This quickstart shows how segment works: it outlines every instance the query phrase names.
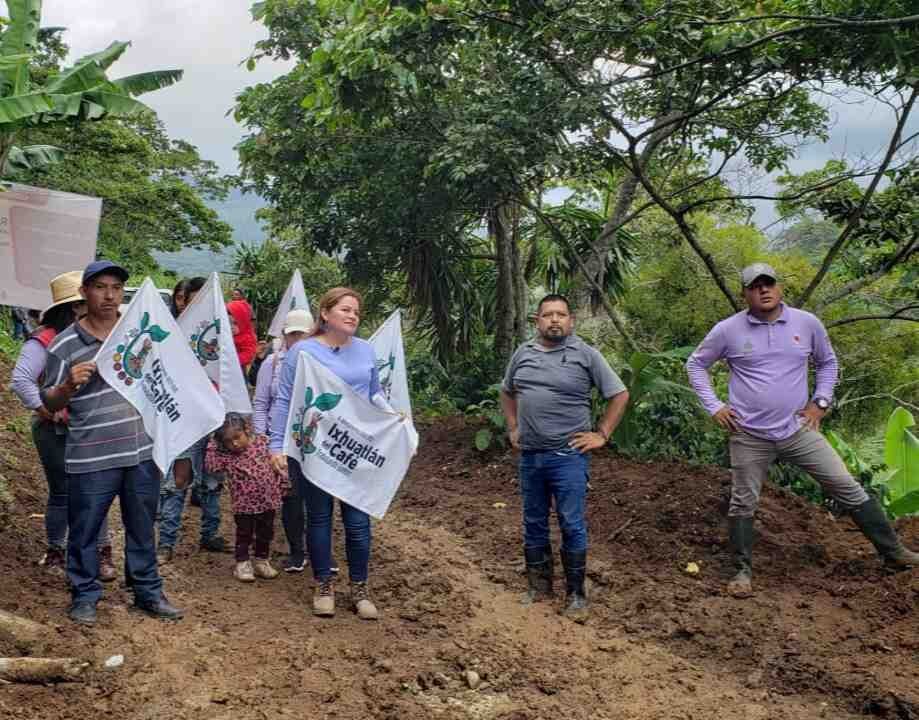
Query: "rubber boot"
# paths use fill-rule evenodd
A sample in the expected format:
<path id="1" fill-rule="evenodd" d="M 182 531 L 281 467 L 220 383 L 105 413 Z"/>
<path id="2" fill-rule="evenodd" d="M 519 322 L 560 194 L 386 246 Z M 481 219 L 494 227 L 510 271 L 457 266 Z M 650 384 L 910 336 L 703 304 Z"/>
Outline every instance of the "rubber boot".
<path id="1" fill-rule="evenodd" d="M 561 554 L 566 580 L 566 604 L 564 615 L 575 622 L 584 623 L 588 616 L 588 603 L 584 587 L 586 572 L 586 551 L 572 552 L 567 552 L 563 550 Z"/>
<path id="2" fill-rule="evenodd" d="M 905 570 L 919 566 L 919 553 L 912 552 L 903 546 L 880 504 L 874 499 L 870 499 L 850 512 L 853 520 L 867 538 L 874 546 L 883 561 L 886 568 L 896 571 Z"/>
<path id="3" fill-rule="evenodd" d="M 729 583 L 727 589 L 729 594 L 737 598 L 745 598 L 753 596 L 752 581 L 752 550 L 754 535 L 753 527 L 754 523 L 754 517 L 728 517 L 729 541 L 737 572 Z"/>
<path id="4" fill-rule="evenodd" d="M 553 593 L 554 560 L 551 545 L 539 548 L 524 548 L 528 586 L 528 589 L 523 599 L 523 604 L 531 604 L 540 600 L 551 598 Z"/>

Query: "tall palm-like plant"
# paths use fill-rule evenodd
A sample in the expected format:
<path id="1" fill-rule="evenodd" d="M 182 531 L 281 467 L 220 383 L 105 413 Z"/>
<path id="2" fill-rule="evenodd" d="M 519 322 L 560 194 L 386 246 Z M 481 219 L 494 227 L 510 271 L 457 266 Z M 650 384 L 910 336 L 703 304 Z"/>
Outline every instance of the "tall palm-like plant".
<path id="1" fill-rule="evenodd" d="M 151 110 L 134 97 L 170 85 L 181 79 L 182 70 L 161 70 L 110 80 L 106 72 L 129 46 L 129 42 L 114 42 L 105 50 L 82 57 L 72 66 L 50 76 L 40 85 L 33 79 L 32 64 L 38 48 L 42 0 L 7 0 L 9 15 L 0 37 L 0 178 L 12 169 L 31 168 L 61 160 L 62 151 L 51 146 L 16 147 L 16 135 L 21 129 L 37 124 L 97 120 L 107 117 L 128 117 Z"/>

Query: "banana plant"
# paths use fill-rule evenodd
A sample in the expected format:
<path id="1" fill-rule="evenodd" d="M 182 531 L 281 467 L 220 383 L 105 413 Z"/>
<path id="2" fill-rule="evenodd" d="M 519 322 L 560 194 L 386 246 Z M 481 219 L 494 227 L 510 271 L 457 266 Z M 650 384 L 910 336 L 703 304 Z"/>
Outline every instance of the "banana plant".
<path id="1" fill-rule="evenodd" d="M 11 171 L 34 168 L 60 161 L 64 155 L 60 149 L 49 146 L 16 147 L 15 141 L 18 131 L 39 124 L 97 120 L 107 117 L 128 117 L 151 111 L 148 107 L 134 98 L 138 95 L 168 86 L 182 79 L 182 70 L 168 70 L 148 72 L 113 80 L 107 78 L 107 70 L 129 47 L 129 42 L 114 42 L 105 50 L 82 57 L 72 66 L 49 76 L 41 86 L 33 80 L 32 63 L 38 48 L 42 5 L 41 0 L 7 0 L 9 19 L 4 21 L 0 44 L 0 178 Z"/>
<path id="2" fill-rule="evenodd" d="M 892 473 L 886 482 L 889 513 L 896 517 L 919 513 L 919 440 L 912 430 L 917 425 L 913 415 L 903 407 L 897 407 L 888 419 L 885 436 L 885 463 Z"/>
<path id="3" fill-rule="evenodd" d="M 677 393 L 692 398 L 696 397 L 689 386 L 666 379 L 655 365 L 661 362 L 680 360 L 684 362 L 695 349 L 691 346 L 683 346 L 664 352 L 657 353 L 635 352 L 629 357 L 628 364 L 621 372 L 621 377 L 629 393 L 629 406 L 613 437 L 618 447 L 628 450 L 638 446 L 640 427 L 636 413 L 649 396 L 666 393 Z"/>

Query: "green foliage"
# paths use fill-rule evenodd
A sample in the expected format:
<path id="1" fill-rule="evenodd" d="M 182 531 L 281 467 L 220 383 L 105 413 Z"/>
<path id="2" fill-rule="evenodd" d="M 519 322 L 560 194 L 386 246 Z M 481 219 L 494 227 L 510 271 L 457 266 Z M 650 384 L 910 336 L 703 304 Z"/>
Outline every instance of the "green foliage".
<path id="1" fill-rule="evenodd" d="M 507 425 L 500 406 L 500 383 L 488 387 L 485 393 L 485 397 L 477 403 L 468 405 L 463 412 L 468 416 L 485 422 L 485 426 L 478 430 L 474 438 L 474 445 L 481 453 L 491 448 L 504 449 L 508 446 L 507 435 Z"/>
<path id="2" fill-rule="evenodd" d="M 0 354 L 9 362 L 15 362 L 21 350 L 22 342 L 13 338 L 11 333 L 12 327 L 11 319 L 8 310 L 5 309 L 0 315 Z"/>
<path id="3" fill-rule="evenodd" d="M 205 201 L 225 198 L 231 180 L 220 175 L 216 164 L 201 158 L 193 145 L 168 137 L 161 123 L 151 114 L 130 120 L 108 119 L 74 128 L 61 126 L 35 128 L 21 133 L 21 137 L 33 143 L 62 147 L 66 158 L 59 164 L 18 172 L 15 179 L 30 184 L 104 198 L 97 253 L 123 264 L 132 274 L 147 275 L 156 271 L 157 265 L 151 253 L 155 251 L 174 251 L 188 247 L 222 248 L 230 243 L 232 230 Z"/>
<path id="4" fill-rule="evenodd" d="M 41 0 L 18 0 L 7 3 L 10 20 L 0 36 L 0 176 L 5 176 L 8 170 L 36 169 L 43 164 L 57 162 L 61 155 L 49 149 L 15 146 L 19 133 L 37 125 L 74 127 L 75 123 L 111 117 L 133 117 L 149 113 L 149 108 L 133 96 L 170 85 L 181 79 L 182 70 L 156 71 L 114 81 L 107 78 L 107 71 L 131 43 L 114 41 L 105 50 L 79 58 L 73 66 L 59 70 L 51 61 L 64 57 L 57 30 L 40 32 Z"/>
<path id="5" fill-rule="evenodd" d="M 885 462 L 892 472 L 886 483 L 890 503 L 889 511 L 897 515 L 916 512 L 919 495 L 919 439 L 911 429 L 916 425 L 915 420 L 911 413 L 902 407 L 897 407 L 888 420 L 885 436 Z"/>
<path id="6" fill-rule="evenodd" d="M 828 441 L 843 460 L 850 473 L 867 489 L 880 496 L 887 513 L 893 518 L 919 513 L 919 440 L 911 429 L 916 424 L 912 414 L 903 407 L 896 407 L 888 419 L 884 435 L 884 445 L 883 462 L 873 463 L 845 441 L 838 433 L 829 430 L 825 434 Z"/>
<path id="7" fill-rule="evenodd" d="M 306 296 L 314 305 L 319 296 L 330 288 L 345 284 L 345 277 L 340 264 L 328 256 L 304 247 L 285 234 L 280 237 L 267 239 L 261 246 L 237 245 L 234 261 L 234 271 L 238 274 L 232 283 L 243 290 L 255 313 L 257 327 L 267 330 L 293 274 L 294 269 L 301 268 Z"/>

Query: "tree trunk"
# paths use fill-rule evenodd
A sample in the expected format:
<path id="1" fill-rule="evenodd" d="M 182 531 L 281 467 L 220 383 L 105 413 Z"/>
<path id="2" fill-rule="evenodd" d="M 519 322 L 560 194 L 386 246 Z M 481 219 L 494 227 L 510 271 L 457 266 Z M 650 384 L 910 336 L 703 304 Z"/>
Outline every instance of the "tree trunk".
<path id="1" fill-rule="evenodd" d="M 488 211 L 488 230 L 496 251 L 497 277 L 494 350 L 503 363 L 509 359 L 518 341 L 525 336 L 526 311 L 525 286 L 523 279 L 523 270 L 513 220 L 513 207 L 507 203 L 500 203 Z"/>
<path id="2" fill-rule="evenodd" d="M 514 204 L 513 211 L 512 245 L 513 249 L 513 270 L 516 283 L 515 290 L 516 312 L 514 345 L 516 346 L 527 340 L 529 320 L 528 315 L 528 284 L 526 278 L 526 272 L 525 261 L 520 252 L 520 217 L 521 209 L 518 204 Z"/>
<path id="3" fill-rule="evenodd" d="M 79 679 L 84 670 L 88 667 L 90 663 L 72 658 L 0 658 L 0 679 L 9 682 L 43 684 L 58 681 L 73 681 Z"/>

